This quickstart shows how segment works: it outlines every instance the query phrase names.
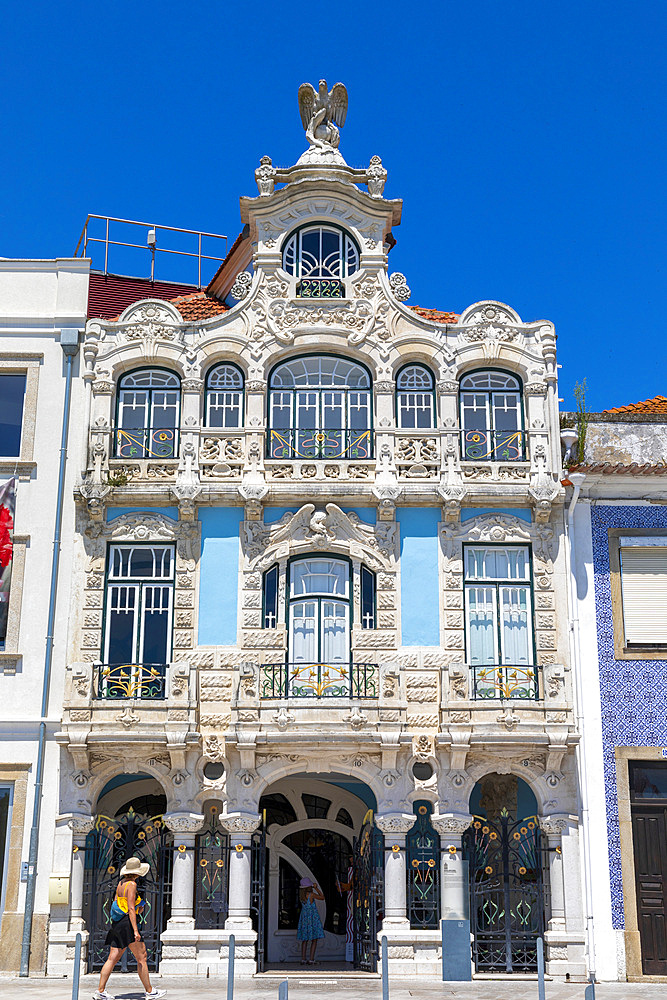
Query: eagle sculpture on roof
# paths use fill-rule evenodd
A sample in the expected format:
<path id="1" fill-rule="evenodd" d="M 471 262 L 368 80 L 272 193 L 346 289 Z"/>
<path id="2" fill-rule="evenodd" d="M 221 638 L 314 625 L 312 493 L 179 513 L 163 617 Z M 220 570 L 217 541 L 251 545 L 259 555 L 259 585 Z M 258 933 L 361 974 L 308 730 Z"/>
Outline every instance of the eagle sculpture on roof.
<path id="1" fill-rule="evenodd" d="M 348 103 L 347 88 L 341 83 L 336 83 L 328 93 L 326 80 L 319 80 L 319 92 L 309 83 L 303 83 L 298 89 L 298 102 L 301 119 L 306 132 L 306 136 L 311 147 L 325 151 L 330 148 L 337 148 L 340 141 L 340 132 L 336 126 L 343 126 L 346 119 Z"/>

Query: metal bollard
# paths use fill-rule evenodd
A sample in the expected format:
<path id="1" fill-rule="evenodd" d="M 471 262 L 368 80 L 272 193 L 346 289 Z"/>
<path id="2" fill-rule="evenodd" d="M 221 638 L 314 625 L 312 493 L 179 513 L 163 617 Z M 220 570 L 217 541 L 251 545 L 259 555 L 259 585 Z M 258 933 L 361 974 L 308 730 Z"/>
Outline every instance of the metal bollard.
<path id="1" fill-rule="evenodd" d="M 288 979 L 279 984 L 279 989 L 278 1000 L 288 1000 Z"/>
<path id="2" fill-rule="evenodd" d="M 234 988 L 234 971 L 235 949 L 235 935 L 231 934 L 229 938 L 228 949 L 228 962 L 227 985 L 227 1000 L 233 1000 Z"/>
<path id="3" fill-rule="evenodd" d="M 538 1000 L 546 1000 L 545 987 L 544 951 L 543 939 L 540 937 L 537 938 L 537 959 L 538 981 Z"/>
<path id="4" fill-rule="evenodd" d="M 589 984 L 586 988 L 584 996 L 585 1000 L 595 1000 L 595 983 L 593 978 L 591 978 Z"/>
<path id="5" fill-rule="evenodd" d="M 80 968 L 82 944 L 82 937 L 81 933 L 77 933 L 75 939 L 75 948 L 72 993 L 72 1000 L 78 1000 L 79 995 L 80 973 Z"/>
<path id="6" fill-rule="evenodd" d="M 388 948 L 387 937 L 383 936 L 381 940 L 381 963 L 382 985 L 382 1000 L 389 1000 L 388 964 Z"/>

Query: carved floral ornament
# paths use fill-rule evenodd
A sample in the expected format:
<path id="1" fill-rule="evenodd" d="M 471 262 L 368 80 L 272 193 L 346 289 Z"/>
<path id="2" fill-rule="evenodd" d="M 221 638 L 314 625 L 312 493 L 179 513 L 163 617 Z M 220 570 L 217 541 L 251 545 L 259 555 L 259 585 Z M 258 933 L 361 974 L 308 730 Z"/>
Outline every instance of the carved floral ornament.
<path id="1" fill-rule="evenodd" d="M 552 572 L 555 541 L 553 528 L 546 525 L 529 525 L 520 518 L 504 514 L 481 515 L 468 521 L 463 525 L 442 525 L 440 529 L 442 547 L 445 558 L 454 559 L 460 556 L 460 545 L 464 542 L 480 542 L 518 544 L 532 543 L 535 557 L 545 564 L 545 572 Z"/>
<path id="2" fill-rule="evenodd" d="M 267 525 L 258 521 L 245 521 L 243 527 L 243 548 L 249 571 L 266 569 L 276 561 L 297 553 L 320 551 L 342 552 L 350 557 L 362 559 L 371 569 L 391 571 L 396 548 L 396 524 L 388 522 L 381 522 L 374 525 L 367 525 L 354 514 L 346 514 L 335 504 L 329 502 L 324 510 L 316 510 L 315 504 L 305 504 L 294 514 L 286 514 L 276 524 Z"/>
<path id="3" fill-rule="evenodd" d="M 385 835 L 398 834 L 407 834 L 416 821 L 416 816 L 412 814 L 402 813 L 388 813 L 375 816 L 375 824 L 380 831 Z"/>
<path id="4" fill-rule="evenodd" d="M 189 813 L 165 813 L 164 820 L 168 828 L 175 833 L 196 833 L 201 829 L 205 821 L 205 817 L 203 814 Z"/>

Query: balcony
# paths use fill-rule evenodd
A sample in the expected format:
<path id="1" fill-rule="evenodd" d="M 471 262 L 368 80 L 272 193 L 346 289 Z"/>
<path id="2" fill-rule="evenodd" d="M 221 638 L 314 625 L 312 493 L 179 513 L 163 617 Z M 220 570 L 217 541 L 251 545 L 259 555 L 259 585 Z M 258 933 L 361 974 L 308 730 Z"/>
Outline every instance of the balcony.
<path id="1" fill-rule="evenodd" d="M 526 460 L 526 436 L 525 432 L 517 430 L 461 429 L 461 460 L 465 462 L 480 462 L 484 461 L 503 462 L 521 462 Z"/>
<path id="2" fill-rule="evenodd" d="M 472 701 L 484 701 L 493 700 L 506 701 L 510 700 L 535 701 L 541 697 L 540 687 L 541 671 L 540 666 L 488 665 L 474 665 L 469 667 L 471 688 L 470 694 Z"/>
<path id="3" fill-rule="evenodd" d="M 135 664 L 106 664 L 98 663 L 93 665 L 93 695 L 95 699 L 115 700 L 122 699 L 147 700 L 166 699 L 166 684 L 167 664 Z"/>
<path id="4" fill-rule="evenodd" d="M 116 428 L 114 432 L 114 457 L 126 460 L 147 459 L 170 459 L 178 457 L 179 428 L 171 427 L 161 427 L 157 428 Z"/>
<path id="5" fill-rule="evenodd" d="M 377 699 L 379 695 L 379 667 L 375 664 L 353 662 L 349 664 L 333 663 L 317 663 L 313 664 L 295 663 L 284 663 L 262 664 L 259 669 L 259 693 L 261 699 L 312 698 L 364 698 Z"/>
<path id="6" fill-rule="evenodd" d="M 267 457 L 271 459 L 345 459 L 362 460 L 372 458 L 373 448 L 371 429 L 302 429 L 286 428 L 284 429 L 270 429 L 268 433 Z"/>

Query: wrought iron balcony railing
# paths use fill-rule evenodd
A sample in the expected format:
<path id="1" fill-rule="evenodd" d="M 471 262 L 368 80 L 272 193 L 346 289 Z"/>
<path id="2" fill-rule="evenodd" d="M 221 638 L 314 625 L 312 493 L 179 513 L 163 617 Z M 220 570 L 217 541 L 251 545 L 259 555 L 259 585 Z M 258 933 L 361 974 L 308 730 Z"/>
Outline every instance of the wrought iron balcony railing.
<path id="1" fill-rule="evenodd" d="M 116 458 L 129 459 L 166 459 L 178 457 L 178 443 L 179 429 L 171 427 L 160 427 L 158 428 L 116 428 L 114 434 L 114 454 Z"/>
<path id="2" fill-rule="evenodd" d="M 334 698 L 339 697 L 376 699 L 379 695 L 379 668 L 376 664 L 358 663 L 276 663 L 260 665 L 260 698 L 267 699 L 303 698 Z"/>
<path id="3" fill-rule="evenodd" d="M 271 459 L 291 459 L 295 458 L 310 459 L 353 459 L 360 460 L 372 458 L 372 438 L 370 429 L 271 429 L 269 432 L 267 454 Z"/>
<path id="4" fill-rule="evenodd" d="M 504 431 L 485 429 L 461 429 L 461 461 L 501 461 L 506 462 L 523 461 L 525 457 L 525 442 L 526 436 L 523 431 L 515 430 Z"/>
<path id="5" fill-rule="evenodd" d="M 129 663 L 119 664 L 100 664 L 95 664 L 94 687 L 95 698 L 107 700 L 130 699 L 153 700 L 162 700 L 166 698 L 166 664 Z"/>
<path id="6" fill-rule="evenodd" d="M 471 696 L 473 700 L 536 700 L 540 699 L 539 667 L 535 665 L 488 665 L 482 666 L 474 665 L 470 667 L 471 683 Z"/>
<path id="7" fill-rule="evenodd" d="M 317 277 L 313 278 L 303 278 L 297 283 L 296 296 L 303 298 L 343 298 L 345 294 L 344 284 L 341 279 L 326 277 Z"/>

